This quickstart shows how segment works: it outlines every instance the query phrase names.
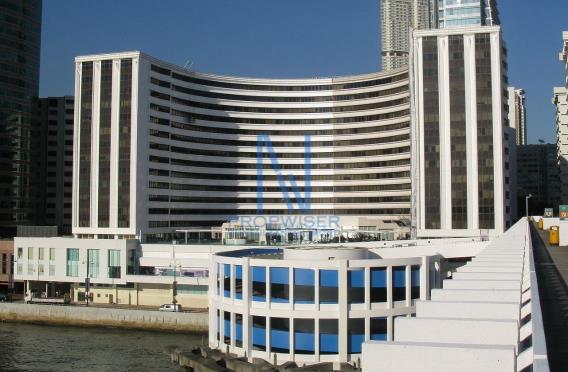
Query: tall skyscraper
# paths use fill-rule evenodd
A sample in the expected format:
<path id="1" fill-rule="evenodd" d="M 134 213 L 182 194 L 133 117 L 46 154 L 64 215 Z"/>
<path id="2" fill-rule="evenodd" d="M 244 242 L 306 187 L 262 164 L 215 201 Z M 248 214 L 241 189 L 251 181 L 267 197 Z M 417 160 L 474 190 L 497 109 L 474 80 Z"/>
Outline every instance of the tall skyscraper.
<path id="1" fill-rule="evenodd" d="M 516 145 L 527 145 L 526 112 L 526 105 L 525 90 L 512 87 L 508 87 L 508 103 L 509 109 L 508 118 L 510 127 L 516 130 Z"/>
<path id="2" fill-rule="evenodd" d="M 558 87 L 554 88 L 554 93 L 553 102 L 556 106 L 556 124 L 557 142 L 558 160 L 560 168 L 561 180 L 561 185 L 568 185 L 568 30 L 563 33 L 563 47 L 559 55 L 560 60 L 564 62 L 566 75 L 565 78 L 565 83 L 563 87 Z M 562 203 L 568 204 L 568 187 L 562 187 Z"/>
<path id="3" fill-rule="evenodd" d="M 71 234 L 73 150 L 74 110 L 74 97 L 71 96 L 40 98 L 41 120 L 45 135 L 42 162 L 44 166 L 42 172 L 45 176 L 45 186 L 43 192 L 45 207 L 45 224 L 49 225 L 58 226 L 59 232 L 65 234 Z"/>
<path id="4" fill-rule="evenodd" d="M 431 11 L 431 4 L 430 0 L 383 0 L 381 3 L 381 39 L 382 61 L 382 68 L 384 71 L 403 67 L 408 65 L 410 29 L 430 29 L 432 24 Z"/>
<path id="5" fill-rule="evenodd" d="M 37 211 L 42 209 L 39 190 L 41 184 L 37 178 L 37 173 L 40 147 L 33 142 L 41 137 L 41 129 L 36 119 L 39 81 L 42 0 L 7 0 L 0 2 L 0 37 L 3 41 L 0 45 L 0 236 L 14 236 L 16 225 L 38 223 Z"/>
<path id="6" fill-rule="evenodd" d="M 500 25 L 499 13 L 496 0 L 438 0 L 437 7 L 437 13 L 438 27 L 442 28 L 458 26 L 477 25 L 491 26 Z"/>
<path id="7" fill-rule="evenodd" d="M 412 118 L 413 148 L 412 152 L 413 206 L 413 221 L 418 237 L 433 237 L 454 234 L 458 235 L 500 234 L 511 224 L 510 214 L 514 208 L 511 202 L 510 147 L 512 140 L 511 129 L 503 125 L 505 118 L 505 72 L 503 68 L 503 51 L 500 27 L 468 27 L 439 30 L 415 31 L 413 36 L 411 93 L 416 104 Z"/>

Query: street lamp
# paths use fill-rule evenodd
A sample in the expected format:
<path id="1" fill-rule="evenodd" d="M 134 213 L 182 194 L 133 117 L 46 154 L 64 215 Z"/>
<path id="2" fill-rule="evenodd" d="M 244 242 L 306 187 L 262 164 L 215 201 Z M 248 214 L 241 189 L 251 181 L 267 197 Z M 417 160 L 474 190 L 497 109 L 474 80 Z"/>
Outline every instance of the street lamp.
<path id="1" fill-rule="evenodd" d="M 529 219 L 529 211 L 528 206 L 529 200 L 532 196 L 532 194 L 528 194 L 528 196 L 527 194 L 525 198 L 526 200 L 526 216 L 528 222 Z"/>

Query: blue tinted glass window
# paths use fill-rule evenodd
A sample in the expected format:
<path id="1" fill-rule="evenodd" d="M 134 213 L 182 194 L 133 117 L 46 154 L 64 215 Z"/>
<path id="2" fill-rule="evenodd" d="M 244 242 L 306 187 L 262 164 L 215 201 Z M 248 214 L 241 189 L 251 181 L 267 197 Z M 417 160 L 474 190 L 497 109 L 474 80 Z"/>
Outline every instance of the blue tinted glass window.
<path id="1" fill-rule="evenodd" d="M 281 303 L 285 303 L 289 302 L 289 268 L 270 268 L 270 282 L 271 302 Z"/>
<path id="2" fill-rule="evenodd" d="M 266 301 L 266 267 L 251 266 L 252 278 L 252 297 L 253 301 L 264 302 Z"/>
<path id="3" fill-rule="evenodd" d="M 364 270 L 352 270 L 348 272 L 348 301 L 350 304 L 357 303 L 364 303 Z"/>
<path id="4" fill-rule="evenodd" d="M 392 268 L 393 272 L 393 301 L 402 301 L 406 299 L 406 266 L 398 266 Z"/>
<path id="5" fill-rule="evenodd" d="M 295 303 L 300 303 L 313 304 L 315 299 L 315 274 L 314 270 L 310 269 L 294 269 L 294 299 Z"/>
<path id="6" fill-rule="evenodd" d="M 338 304 L 338 270 L 319 270 L 319 299 L 321 304 Z"/>

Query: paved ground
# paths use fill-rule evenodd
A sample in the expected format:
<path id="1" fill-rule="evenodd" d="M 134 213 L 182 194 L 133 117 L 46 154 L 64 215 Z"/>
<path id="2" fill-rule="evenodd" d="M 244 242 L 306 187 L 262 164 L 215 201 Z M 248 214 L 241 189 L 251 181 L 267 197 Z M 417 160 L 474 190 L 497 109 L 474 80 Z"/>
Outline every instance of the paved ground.
<path id="1" fill-rule="evenodd" d="M 568 371 L 568 288 L 567 284 L 568 276 L 568 247 L 548 246 L 548 231 L 538 231 L 533 224 L 531 230 L 536 270 L 539 285 L 539 292 L 549 360 L 551 371 Z"/>

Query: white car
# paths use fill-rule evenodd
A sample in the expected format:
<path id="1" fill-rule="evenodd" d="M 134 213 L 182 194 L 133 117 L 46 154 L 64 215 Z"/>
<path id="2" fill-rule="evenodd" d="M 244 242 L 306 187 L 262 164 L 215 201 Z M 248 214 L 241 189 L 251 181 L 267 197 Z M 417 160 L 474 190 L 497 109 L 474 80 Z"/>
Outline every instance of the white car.
<path id="1" fill-rule="evenodd" d="M 182 310 L 181 305 L 177 304 L 164 304 L 160 306 L 159 311 L 172 312 L 181 312 Z"/>

